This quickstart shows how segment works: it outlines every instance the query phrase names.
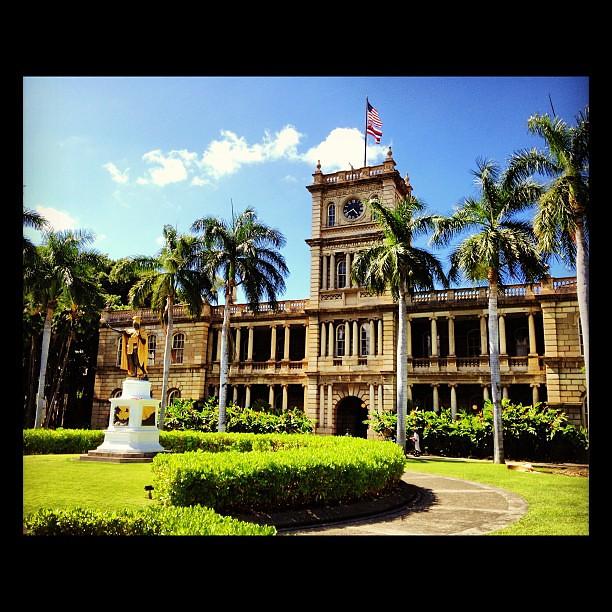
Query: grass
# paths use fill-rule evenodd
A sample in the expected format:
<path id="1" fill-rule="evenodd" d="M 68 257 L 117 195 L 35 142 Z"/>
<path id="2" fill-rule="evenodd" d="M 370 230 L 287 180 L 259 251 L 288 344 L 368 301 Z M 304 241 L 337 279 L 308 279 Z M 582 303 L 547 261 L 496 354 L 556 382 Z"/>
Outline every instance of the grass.
<path id="1" fill-rule="evenodd" d="M 506 465 L 494 464 L 490 461 L 462 459 L 430 458 L 426 459 L 408 459 L 408 470 L 446 476 L 491 485 L 517 494 L 523 497 L 528 504 L 528 511 L 521 519 L 509 526 L 489 535 L 589 535 L 589 482 L 588 478 L 538 472 L 519 472 L 508 469 Z"/>
<path id="2" fill-rule="evenodd" d="M 589 535 L 588 479 L 540 472 L 520 472 L 509 470 L 506 466 L 480 460 L 433 458 L 409 459 L 407 469 L 483 483 L 510 491 L 523 497 L 528 503 L 528 511 L 519 521 L 491 535 Z M 149 501 L 143 486 L 152 483 L 151 464 L 117 464 L 77 461 L 78 455 L 24 455 L 24 516 L 41 507 L 55 507 L 79 506 L 109 510 L 128 508 L 135 509 L 158 503 L 154 499 Z"/>
<path id="3" fill-rule="evenodd" d="M 108 510 L 118 510 L 124 508 L 136 509 L 155 504 L 155 500 L 150 500 L 143 487 L 152 483 L 151 463 L 119 464 L 91 462 L 78 460 L 78 455 L 27 455 L 23 460 L 24 517 L 41 507 L 63 508 L 69 506 L 78 506 Z"/>

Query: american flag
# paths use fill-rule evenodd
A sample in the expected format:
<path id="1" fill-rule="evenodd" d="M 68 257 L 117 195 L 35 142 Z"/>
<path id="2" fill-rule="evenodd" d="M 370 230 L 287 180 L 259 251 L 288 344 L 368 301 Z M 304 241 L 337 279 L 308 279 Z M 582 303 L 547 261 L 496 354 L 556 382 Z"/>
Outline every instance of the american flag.
<path id="1" fill-rule="evenodd" d="M 376 144 L 379 144 L 381 140 L 382 132 L 380 128 L 382 128 L 382 122 L 379 116 L 378 111 L 367 101 L 367 125 L 366 130 L 367 134 L 374 136 Z"/>

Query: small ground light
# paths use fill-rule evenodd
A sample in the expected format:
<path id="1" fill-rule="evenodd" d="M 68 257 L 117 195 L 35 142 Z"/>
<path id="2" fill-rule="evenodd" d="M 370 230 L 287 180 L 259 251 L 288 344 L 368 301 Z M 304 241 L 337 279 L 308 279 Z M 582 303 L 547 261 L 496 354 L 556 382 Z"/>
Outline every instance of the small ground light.
<path id="1" fill-rule="evenodd" d="M 151 485 L 145 485 L 144 488 L 144 490 L 148 492 L 148 498 L 151 499 L 152 499 L 152 492 L 154 489 L 155 488 Z"/>

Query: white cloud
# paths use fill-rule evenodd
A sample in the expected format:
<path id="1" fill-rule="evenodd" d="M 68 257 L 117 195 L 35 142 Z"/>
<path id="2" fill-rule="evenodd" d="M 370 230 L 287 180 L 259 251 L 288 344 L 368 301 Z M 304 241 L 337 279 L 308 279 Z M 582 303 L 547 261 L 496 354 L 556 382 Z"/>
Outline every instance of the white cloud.
<path id="1" fill-rule="evenodd" d="M 148 163 L 159 165 L 155 168 L 149 169 L 149 179 L 138 178 L 137 184 L 145 184 L 145 180 L 159 186 L 164 186 L 168 184 L 182 181 L 187 179 L 188 176 L 184 161 L 189 165 L 193 161 L 188 151 L 172 151 L 165 157 L 160 149 L 156 149 L 143 155 L 142 159 Z"/>
<path id="2" fill-rule="evenodd" d="M 162 234 L 161 236 L 156 237 L 155 241 L 158 246 L 162 246 L 165 244 L 165 240 Z"/>
<path id="3" fill-rule="evenodd" d="M 296 183 L 299 181 L 298 180 L 295 176 L 291 175 L 287 175 L 281 179 L 283 182 L 292 183 Z"/>
<path id="4" fill-rule="evenodd" d="M 320 159 L 323 173 L 329 173 L 344 169 L 349 169 L 351 163 L 356 169 L 363 166 L 364 141 L 362 132 L 356 128 L 334 128 L 323 142 L 310 149 L 300 157 L 314 167 Z M 367 163 L 372 164 L 384 159 L 386 152 L 386 147 L 368 143 L 367 152 Z"/>
<path id="5" fill-rule="evenodd" d="M 72 217 L 69 213 L 50 207 L 45 207 L 40 205 L 36 207 L 36 211 L 40 213 L 49 223 L 54 231 L 58 231 L 72 229 L 76 229 L 78 226 L 78 220 Z"/>
<path id="6" fill-rule="evenodd" d="M 197 176 L 196 176 L 192 179 L 191 184 L 193 186 L 201 186 L 205 185 L 210 184 L 210 181 Z"/>
<path id="7" fill-rule="evenodd" d="M 128 182 L 128 176 L 129 168 L 122 172 L 120 171 L 114 163 L 108 162 L 102 166 L 110 173 L 112 180 L 118 183 L 124 184 Z"/>

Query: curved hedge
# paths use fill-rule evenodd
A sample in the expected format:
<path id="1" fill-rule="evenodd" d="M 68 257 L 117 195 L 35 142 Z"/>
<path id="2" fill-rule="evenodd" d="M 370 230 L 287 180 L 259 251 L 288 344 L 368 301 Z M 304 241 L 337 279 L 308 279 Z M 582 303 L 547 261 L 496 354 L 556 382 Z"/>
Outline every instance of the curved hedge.
<path id="1" fill-rule="evenodd" d="M 152 507 L 140 510 L 124 510 L 116 512 L 103 511 L 77 507 L 66 509 L 58 509 L 42 508 L 24 519 L 25 534 L 50 536 L 63 535 L 105 536 L 178 535 L 276 535 L 276 529 L 272 526 L 262 526 L 219 515 L 210 508 L 194 506 L 189 508 L 167 507 Z"/>
<path id="2" fill-rule="evenodd" d="M 211 442 L 218 444 L 220 435 L 226 436 L 222 444 L 225 448 L 240 447 L 226 452 L 189 452 L 181 454 L 160 454 L 155 457 L 152 464 L 155 492 L 163 505 L 188 506 L 198 504 L 213 507 L 217 512 L 231 511 L 246 512 L 264 510 L 295 509 L 315 504 L 347 502 L 384 492 L 397 484 L 405 468 L 406 460 L 403 452 L 396 444 L 348 437 L 315 437 L 307 435 L 271 435 L 266 437 L 263 445 L 269 445 L 269 450 L 250 450 L 240 439 L 245 434 L 207 434 L 216 437 Z"/>

